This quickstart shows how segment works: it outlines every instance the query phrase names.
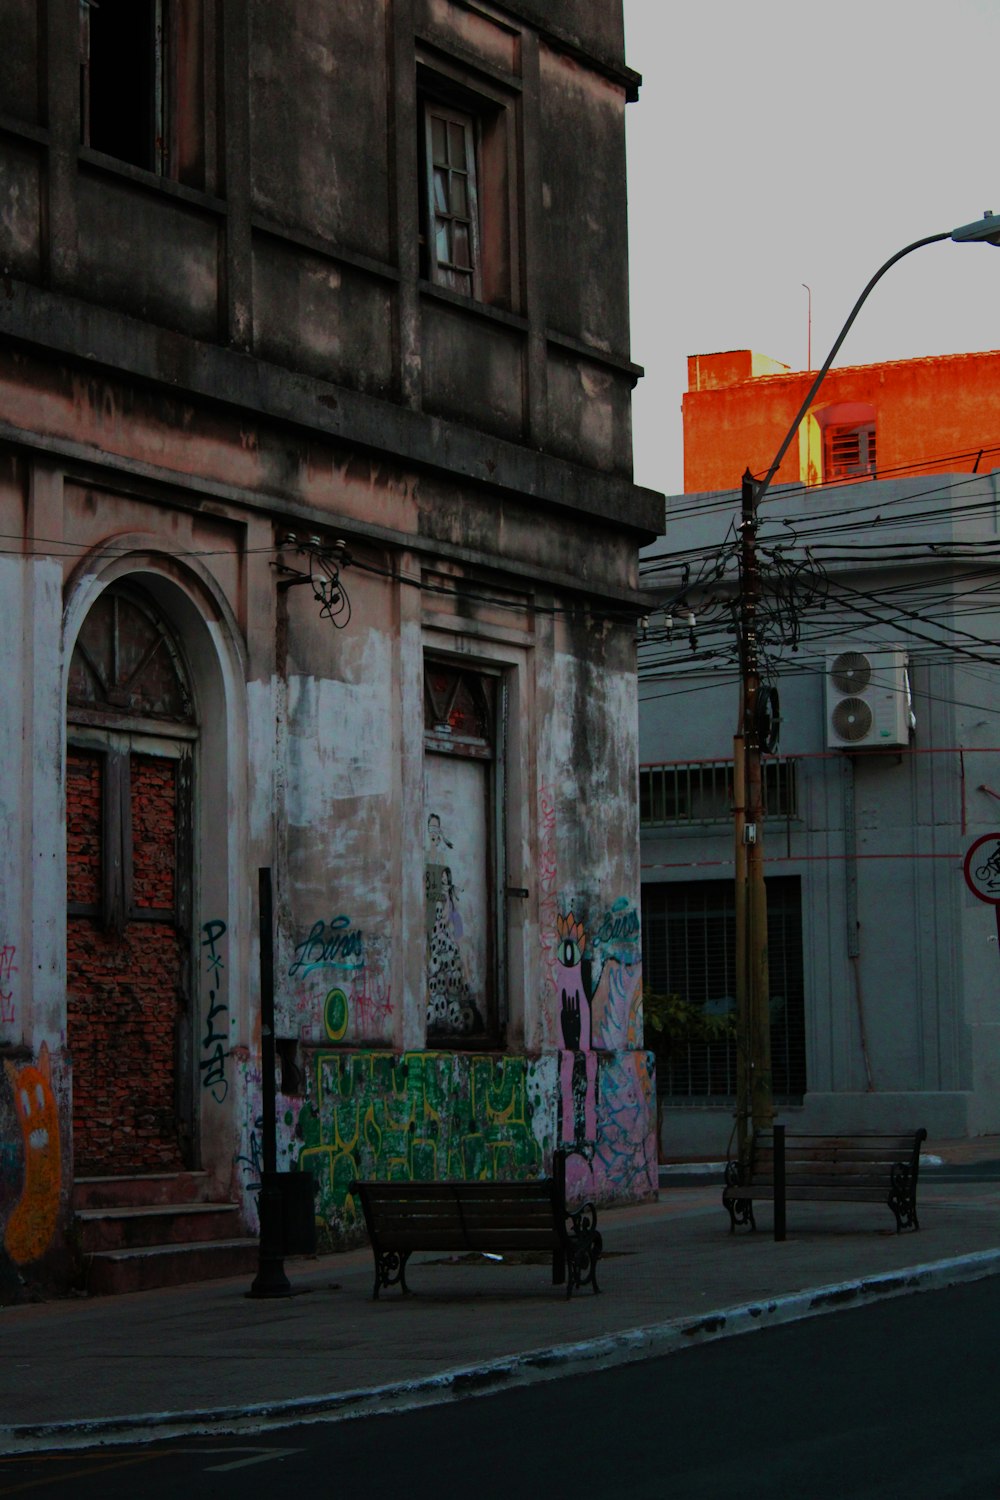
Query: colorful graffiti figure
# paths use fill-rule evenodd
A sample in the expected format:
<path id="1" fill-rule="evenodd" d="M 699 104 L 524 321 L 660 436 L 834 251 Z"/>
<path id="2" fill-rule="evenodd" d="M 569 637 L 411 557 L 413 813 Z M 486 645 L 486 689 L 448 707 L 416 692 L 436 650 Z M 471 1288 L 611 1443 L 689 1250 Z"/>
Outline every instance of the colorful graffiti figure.
<path id="1" fill-rule="evenodd" d="M 467 981 L 461 946 L 464 930 L 458 904 L 458 895 L 444 851 L 452 848 L 451 842 L 444 836 L 439 815 L 431 813 L 427 820 L 427 848 L 425 874 L 428 996 L 427 1011 L 427 1033 L 465 1034 L 482 1029 L 482 1020 Z"/>
<path id="2" fill-rule="evenodd" d="M 560 1017 L 564 1049 L 560 1056 L 560 1144 L 585 1152 L 592 1148 L 597 1136 L 597 1090 L 598 1060 L 592 1044 L 592 1015 L 591 1004 L 584 985 L 582 968 L 587 939 L 582 923 L 572 913 L 556 916 L 557 940 L 555 980 L 561 1006 Z"/>
<path id="3" fill-rule="evenodd" d="M 36 1260 L 45 1252 L 53 1236 L 58 1216 L 60 1184 L 60 1151 L 58 1113 L 51 1085 L 51 1069 L 47 1045 L 43 1042 L 39 1051 L 37 1067 L 29 1065 L 18 1070 L 9 1061 L 3 1064 L 14 1093 L 15 1108 L 23 1136 L 24 1177 L 21 1195 L 7 1223 L 4 1236 L 4 1247 L 13 1261 L 20 1265 Z"/>

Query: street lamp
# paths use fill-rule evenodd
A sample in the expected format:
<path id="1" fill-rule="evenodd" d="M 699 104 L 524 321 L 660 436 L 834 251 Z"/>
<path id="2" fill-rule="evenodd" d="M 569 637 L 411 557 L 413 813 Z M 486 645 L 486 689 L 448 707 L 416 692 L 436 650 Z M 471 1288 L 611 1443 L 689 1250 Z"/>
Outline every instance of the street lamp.
<path id="1" fill-rule="evenodd" d="M 766 902 L 763 869 L 763 807 L 761 757 L 772 728 L 774 695 L 762 690 L 756 617 L 759 591 L 756 545 L 759 506 L 865 300 L 885 273 L 904 256 L 929 244 L 949 239 L 957 243 L 983 242 L 1000 247 L 1000 216 L 987 211 L 982 219 L 917 240 L 895 253 L 882 265 L 864 288 L 812 383 L 762 481 L 756 481 L 747 468 L 742 483 L 739 643 L 741 671 L 741 701 L 738 732 L 734 740 L 734 776 L 736 891 L 737 1008 L 740 1040 L 737 1079 L 737 1134 L 741 1160 L 746 1152 L 748 1114 L 755 1129 L 767 1128 L 774 1116 L 771 1064 Z"/>

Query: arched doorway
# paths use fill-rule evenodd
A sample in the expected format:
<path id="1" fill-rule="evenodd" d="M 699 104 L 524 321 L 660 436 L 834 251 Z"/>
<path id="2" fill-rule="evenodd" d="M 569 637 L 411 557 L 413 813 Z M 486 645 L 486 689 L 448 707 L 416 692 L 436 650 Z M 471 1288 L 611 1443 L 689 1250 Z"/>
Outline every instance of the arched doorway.
<path id="1" fill-rule="evenodd" d="M 189 675 L 174 637 L 150 595 L 131 582 L 118 582 L 105 589 L 86 616 L 73 651 L 67 691 L 67 1033 L 73 1065 L 73 1127 L 75 1176 L 168 1172 L 196 1166 L 193 1093 L 191 972 L 192 756 L 198 731 Z"/>

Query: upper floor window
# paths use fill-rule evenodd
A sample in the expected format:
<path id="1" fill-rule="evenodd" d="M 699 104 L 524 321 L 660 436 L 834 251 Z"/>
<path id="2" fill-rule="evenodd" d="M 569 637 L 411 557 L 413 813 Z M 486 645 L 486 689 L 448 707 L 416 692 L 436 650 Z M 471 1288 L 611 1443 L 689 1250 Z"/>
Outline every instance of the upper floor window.
<path id="1" fill-rule="evenodd" d="M 876 427 L 876 409 L 869 401 L 840 401 L 813 409 L 803 427 L 803 437 L 807 450 L 807 483 L 812 484 L 834 482 L 875 475 L 877 470 Z"/>
<path id="2" fill-rule="evenodd" d="M 475 121 L 471 115 L 428 102 L 425 108 L 424 144 L 426 152 L 428 279 L 469 296 L 479 296 L 481 285 Z"/>
<path id="3" fill-rule="evenodd" d="M 857 426 L 835 426 L 827 428 L 825 434 L 824 475 L 828 480 L 876 473 L 877 467 L 876 438 L 875 426 L 873 422 Z"/>
<path id="4" fill-rule="evenodd" d="M 518 305 L 517 218 L 516 100 L 478 78 L 475 86 L 421 65 L 417 74 L 420 91 L 420 137 L 419 142 L 421 275 L 428 281 L 469 298 L 511 311 Z"/>
<path id="5" fill-rule="evenodd" d="M 644 764 L 639 770 L 640 820 L 642 828 L 711 824 L 731 824 L 733 815 L 733 769 L 732 760 Z M 767 758 L 762 767 L 764 806 L 771 817 L 798 818 L 797 764 L 795 760 Z"/>
<path id="6" fill-rule="evenodd" d="M 144 169 L 161 174 L 166 171 L 166 139 L 165 0 L 81 0 L 81 137 L 83 144 Z"/>
<path id="7" fill-rule="evenodd" d="M 117 160 L 198 189 L 206 189 L 206 81 L 203 7 L 199 0 L 80 0 L 80 143 Z"/>

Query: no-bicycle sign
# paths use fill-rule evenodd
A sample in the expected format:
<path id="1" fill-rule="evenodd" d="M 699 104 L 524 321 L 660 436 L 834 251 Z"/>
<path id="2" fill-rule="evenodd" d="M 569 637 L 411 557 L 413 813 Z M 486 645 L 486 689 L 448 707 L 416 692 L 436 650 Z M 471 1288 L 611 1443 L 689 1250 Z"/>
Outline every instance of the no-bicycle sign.
<path id="1" fill-rule="evenodd" d="M 978 899 L 1000 907 L 1000 833 L 990 833 L 976 839 L 967 852 L 964 862 L 964 877 L 969 888 Z"/>

